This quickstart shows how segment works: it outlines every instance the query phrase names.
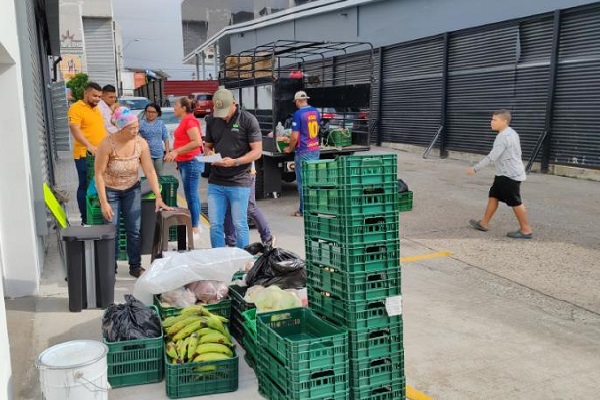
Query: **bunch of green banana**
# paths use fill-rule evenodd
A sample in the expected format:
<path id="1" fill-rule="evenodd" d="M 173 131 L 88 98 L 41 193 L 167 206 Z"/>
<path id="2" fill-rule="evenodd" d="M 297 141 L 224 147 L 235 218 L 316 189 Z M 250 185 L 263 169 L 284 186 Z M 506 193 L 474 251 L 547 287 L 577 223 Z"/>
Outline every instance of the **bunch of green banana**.
<path id="1" fill-rule="evenodd" d="M 230 334 L 224 323 L 228 322 L 227 319 L 211 313 L 199 304 L 183 309 L 180 315 L 166 318 L 163 323 L 167 339 L 166 350 L 169 360 L 173 364 L 180 364 L 190 362 L 201 362 L 222 360 L 234 357 L 232 341 Z M 215 365 L 198 368 L 199 373 L 216 369 Z"/>

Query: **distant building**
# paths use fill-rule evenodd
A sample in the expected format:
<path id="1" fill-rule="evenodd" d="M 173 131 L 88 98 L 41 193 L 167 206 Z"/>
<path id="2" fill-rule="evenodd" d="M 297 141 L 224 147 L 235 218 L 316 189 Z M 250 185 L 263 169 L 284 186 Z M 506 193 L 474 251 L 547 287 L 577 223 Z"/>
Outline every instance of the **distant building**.
<path id="1" fill-rule="evenodd" d="M 82 72 L 88 74 L 90 80 L 98 83 L 103 86 L 109 83 L 120 89 L 120 76 L 122 69 L 122 40 L 119 28 L 114 21 L 113 16 L 112 2 L 104 0 L 60 0 L 60 34 L 62 60 L 60 64 L 60 75 L 63 80 L 69 80 L 72 75 Z"/>
<path id="2" fill-rule="evenodd" d="M 537 1 L 505 0 L 500 6 L 496 0 L 442 0 L 420 1 L 390 0 L 332 0 L 277 2 L 247 0 L 233 3 L 221 2 L 220 15 L 232 14 L 225 27 L 223 18 L 215 22 L 208 11 L 206 38 L 184 57 L 184 62 L 198 64 L 204 61 L 209 48 L 215 55 L 214 65 L 222 64 L 226 56 L 280 40 L 307 41 L 370 42 L 374 48 L 373 57 L 375 61 L 374 97 L 370 114 L 373 142 L 401 148 L 429 146 L 438 131 L 440 154 L 487 153 L 492 146 L 493 136 L 487 135 L 489 114 L 496 108 L 510 108 L 514 114 L 513 125 L 520 133 L 524 161 L 539 161 L 544 172 L 566 167 L 600 169 L 600 135 L 597 128 L 600 124 L 600 48 L 600 2 L 591 0 L 565 0 Z M 360 80 L 360 71 L 368 54 L 341 55 L 354 58 L 356 80 Z M 335 73 L 335 59 L 330 59 L 331 72 Z M 252 9 L 255 18 L 247 20 Z M 187 7 L 193 0 L 182 3 Z"/>

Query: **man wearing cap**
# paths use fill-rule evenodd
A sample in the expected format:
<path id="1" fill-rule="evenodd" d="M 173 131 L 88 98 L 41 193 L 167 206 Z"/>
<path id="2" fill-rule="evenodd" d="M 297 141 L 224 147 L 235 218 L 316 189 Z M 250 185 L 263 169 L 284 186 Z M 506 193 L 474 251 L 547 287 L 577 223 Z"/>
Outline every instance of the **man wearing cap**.
<path id="1" fill-rule="evenodd" d="M 213 95 L 214 114 L 206 118 L 206 132 L 205 147 L 207 154 L 220 153 L 223 159 L 212 164 L 208 187 L 208 203 L 210 224 L 210 236 L 212 248 L 225 247 L 224 223 L 226 211 L 230 207 L 233 222 L 236 232 L 236 247 L 243 248 L 249 244 L 249 230 L 247 220 L 247 210 L 252 182 L 250 171 L 252 162 L 260 158 L 262 154 L 262 135 L 258 121 L 253 115 L 239 108 L 229 90 L 219 89 Z"/>
<path id="2" fill-rule="evenodd" d="M 315 108 L 308 105 L 308 96 L 306 92 L 302 91 L 295 92 L 294 100 L 295 104 L 298 109 L 293 115 L 292 126 L 292 133 L 290 137 L 289 146 L 283 151 L 290 153 L 295 150 L 295 155 L 294 160 L 297 186 L 300 199 L 299 209 L 291 215 L 299 217 L 303 216 L 302 174 L 302 162 L 306 160 L 315 160 L 319 159 L 319 131 L 321 118 L 319 111 Z"/>
<path id="3" fill-rule="evenodd" d="M 87 173 L 87 165 L 86 158 L 88 150 L 94 156 L 98 146 L 107 134 L 104 124 L 103 116 L 98 106 L 102 93 L 101 87 L 96 82 L 89 82 L 86 86 L 84 92 L 83 99 L 78 101 L 71 106 L 68 111 L 68 116 L 70 132 L 74 139 L 73 148 L 73 156 L 78 176 L 77 200 L 82 220 L 82 225 L 86 223 L 87 215 L 86 209 Z"/>

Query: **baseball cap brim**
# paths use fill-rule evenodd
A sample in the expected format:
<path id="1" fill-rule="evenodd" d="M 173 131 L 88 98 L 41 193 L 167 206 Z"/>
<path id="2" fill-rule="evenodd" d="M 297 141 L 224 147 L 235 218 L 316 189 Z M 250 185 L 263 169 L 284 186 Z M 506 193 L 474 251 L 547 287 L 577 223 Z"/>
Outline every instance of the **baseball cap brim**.
<path id="1" fill-rule="evenodd" d="M 224 118 L 228 115 L 229 107 L 224 108 L 218 109 L 215 108 L 213 113 L 215 118 Z"/>

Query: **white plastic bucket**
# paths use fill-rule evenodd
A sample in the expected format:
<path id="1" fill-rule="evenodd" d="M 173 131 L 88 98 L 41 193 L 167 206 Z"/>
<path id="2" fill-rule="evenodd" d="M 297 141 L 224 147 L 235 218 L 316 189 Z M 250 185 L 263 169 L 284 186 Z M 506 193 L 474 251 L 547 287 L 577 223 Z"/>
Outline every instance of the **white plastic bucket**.
<path id="1" fill-rule="evenodd" d="M 108 347 L 101 342 L 90 340 L 76 340 L 52 346 L 41 353 L 36 360 L 36 366 L 39 370 L 42 393 L 46 400 L 107 400 L 109 385 L 107 379 L 107 359 Z"/>

